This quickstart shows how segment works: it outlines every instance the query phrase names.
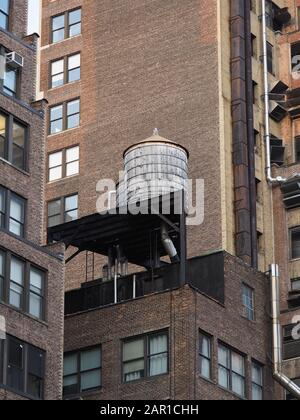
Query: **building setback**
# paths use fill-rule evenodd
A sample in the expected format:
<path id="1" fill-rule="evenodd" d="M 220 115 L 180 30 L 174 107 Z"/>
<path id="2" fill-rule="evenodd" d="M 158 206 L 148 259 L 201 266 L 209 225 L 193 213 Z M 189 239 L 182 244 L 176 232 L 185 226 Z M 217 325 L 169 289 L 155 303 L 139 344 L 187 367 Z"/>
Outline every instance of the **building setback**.
<path id="1" fill-rule="evenodd" d="M 60 399 L 62 390 L 62 368 L 64 293 L 64 276 L 63 249 L 59 244 L 47 247 L 42 246 L 43 227 L 45 144 L 44 118 L 47 107 L 44 99 L 36 102 L 38 35 L 27 36 L 27 1 L 21 0 L 1 1 L 0 16 L 1 75 L 0 79 L 0 124 L 1 128 L 0 149 L 0 316 L 1 322 L 0 357 L 0 399 Z"/>

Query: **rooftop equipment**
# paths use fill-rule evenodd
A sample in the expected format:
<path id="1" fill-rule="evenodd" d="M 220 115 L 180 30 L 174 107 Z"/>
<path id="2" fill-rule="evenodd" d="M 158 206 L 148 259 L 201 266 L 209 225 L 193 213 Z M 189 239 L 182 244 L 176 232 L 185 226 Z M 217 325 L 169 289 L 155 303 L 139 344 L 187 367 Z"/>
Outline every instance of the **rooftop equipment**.
<path id="1" fill-rule="evenodd" d="M 182 190 L 187 191 L 188 167 L 188 151 L 181 146 L 160 136 L 157 129 L 155 129 L 152 137 L 128 148 L 124 154 L 124 181 L 120 183 L 117 195 L 119 205 L 124 205 L 132 203 L 140 202 Z"/>

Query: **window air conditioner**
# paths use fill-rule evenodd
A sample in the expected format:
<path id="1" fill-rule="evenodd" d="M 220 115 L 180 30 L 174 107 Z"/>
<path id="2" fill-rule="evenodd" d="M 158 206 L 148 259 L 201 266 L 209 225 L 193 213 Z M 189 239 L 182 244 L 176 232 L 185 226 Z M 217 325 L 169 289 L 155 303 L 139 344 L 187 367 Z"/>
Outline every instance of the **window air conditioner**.
<path id="1" fill-rule="evenodd" d="M 19 54 L 15 52 L 11 52 L 6 54 L 6 63 L 15 68 L 22 68 L 24 65 L 24 58 Z"/>

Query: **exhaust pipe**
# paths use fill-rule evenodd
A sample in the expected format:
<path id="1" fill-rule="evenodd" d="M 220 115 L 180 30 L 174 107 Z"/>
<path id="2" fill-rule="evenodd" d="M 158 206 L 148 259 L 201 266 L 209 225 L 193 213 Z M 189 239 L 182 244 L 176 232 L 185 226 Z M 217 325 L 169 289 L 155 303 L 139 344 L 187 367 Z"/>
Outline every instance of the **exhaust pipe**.
<path id="1" fill-rule="evenodd" d="M 278 265 L 273 264 L 270 269 L 271 277 L 271 290 L 272 312 L 273 340 L 273 353 L 274 375 L 274 379 L 297 399 L 300 400 L 300 388 L 282 372 L 282 332 L 280 321 L 280 294 L 279 273 L 279 269 Z"/>
<path id="2" fill-rule="evenodd" d="M 167 225 L 164 223 L 162 223 L 161 228 L 161 239 L 163 244 L 166 251 L 169 256 L 172 263 L 175 263 L 180 261 L 177 251 L 174 244 L 169 235 Z"/>

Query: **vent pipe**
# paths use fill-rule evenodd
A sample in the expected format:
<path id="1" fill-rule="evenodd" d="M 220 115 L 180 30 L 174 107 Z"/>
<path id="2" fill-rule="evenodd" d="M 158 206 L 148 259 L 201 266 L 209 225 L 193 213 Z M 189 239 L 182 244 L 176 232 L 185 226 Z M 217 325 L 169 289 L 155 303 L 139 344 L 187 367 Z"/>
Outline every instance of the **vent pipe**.
<path id="1" fill-rule="evenodd" d="M 280 290 L 279 273 L 279 269 L 278 265 L 273 264 L 270 269 L 271 277 L 271 291 L 272 313 L 273 339 L 273 353 L 274 375 L 275 380 L 297 399 L 300 400 L 300 388 L 282 372 L 282 332 L 280 321 Z"/>
<path id="2" fill-rule="evenodd" d="M 169 235 L 167 225 L 164 223 L 162 223 L 161 228 L 161 239 L 163 244 L 166 251 L 169 256 L 172 263 L 179 262 L 180 260 L 176 249 L 174 244 Z"/>
<path id="3" fill-rule="evenodd" d="M 272 176 L 271 153 L 271 145 L 270 122 L 269 118 L 270 110 L 270 106 L 269 85 L 268 62 L 267 44 L 268 40 L 267 33 L 267 21 L 266 0 L 261 0 L 262 8 L 262 26 L 263 48 L 263 64 L 264 86 L 264 93 L 265 115 L 265 131 L 266 153 L 266 174 L 268 182 L 272 185 L 275 184 L 280 184 L 287 181 L 287 179 L 280 177 L 275 178 Z"/>

